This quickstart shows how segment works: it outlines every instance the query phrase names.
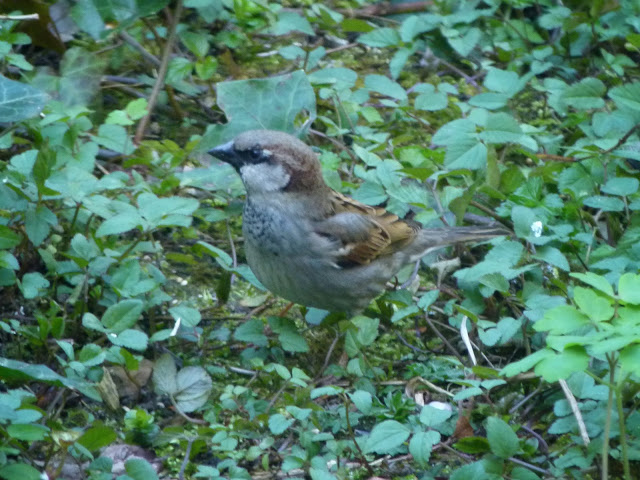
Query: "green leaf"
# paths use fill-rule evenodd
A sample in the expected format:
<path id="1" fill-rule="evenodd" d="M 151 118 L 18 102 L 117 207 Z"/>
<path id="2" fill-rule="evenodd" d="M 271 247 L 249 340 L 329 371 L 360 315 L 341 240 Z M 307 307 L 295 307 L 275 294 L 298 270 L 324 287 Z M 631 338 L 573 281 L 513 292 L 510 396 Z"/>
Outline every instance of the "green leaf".
<path id="1" fill-rule="evenodd" d="M 407 96 L 406 91 L 396 82 L 383 75 L 373 74 L 365 76 L 365 87 L 380 94 L 402 101 L 407 101 Z"/>
<path id="2" fill-rule="evenodd" d="M 576 278 L 589 285 L 595 288 L 609 296 L 614 298 L 614 294 L 612 286 L 606 278 L 591 272 L 586 273 L 570 273 L 570 276 Z"/>
<path id="3" fill-rule="evenodd" d="M 45 294 L 50 284 L 48 280 L 43 275 L 38 272 L 32 272 L 24 275 L 19 283 L 20 289 L 26 299 L 31 299 Z"/>
<path id="4" fill-rule="evenodd" d="M 197 149 L 205 151 L 230 140 L 243 131 L 254 129 L 273 129 L 292 133 L 296 131 L 295 122 L 303 111 L 308 113 L 308 123 L 312 123 L 316 116 L 316 98 L 315 93 L 305 73 L 300 70 L 289 74 L 260 79 L 242 80 L 217 83 L 216 88 L 218 106 L 223 110 L 230 123 L 222 125 L 210 125 Z"/>
<path id="5" fill-rule="evenodd" d="M 351 400 L 358 409 L 365 415 L 370 413 L 372 405 L 372 396 L 369 392 L 362 390 L 356 390 L 355 392 L 348 394 Z"/>
<path id="6" fill-rule="evenodd" d="M 622 275 L 620 278 L 618 286 L 618 295 L 623 302 L 634 305 L 640 305 L 640 275 L 634 274 L 629 272 Z"/>
<path id="7" fill-rule="evenodd" d="M 142 223 L 142 218 L 135 212 L 129 212 L 131 211 L 118 214 L 104 221 L 96 231 L 96 236 L 101 237 L 109 235 L 115 235 L 123 233 L 133 229 L 141 225 Z"/>
<path id="8" fill-rule="evenodd" d="M 0 467 L 0 478 L 7 480 L 41 480 L 41 475 L 39 471 L 32 466 L 22 463 L 13 463 Z"/>
<path id="9" fill-rule="evenodd" d="M 456 442 L 453 446 L 457 449 L 464 453 L 476 455 L 475 454 L 489 453 L 490 449 L 489 443 L 487 439 L 483 437 L 472 437 L 463 438 Z"/>
<path id="10" fill-rule="evenodd" d="M 125 470 L 128 476 L 135 480 L 158 480 L 159 477 L 154 469 L 146 460 L 139 458 L 133 458 L 125 461 Z"/>
<path id="11" fill-rule="evenodd" d="M 568 261 L 562 252 L 554 247 L 546 246 L 540 248 L 534 256 L 534 258 L 539 259 L 551 265 L 559 268 L 565 271 L 569 271 L 570 267 Z"/>
<path id="12" fill-rule="evenodd" d="M 613 212 L 624 211 L 624 202 L 620 199 L 616 197 L 611 197 L 596 195 L 588 197 L 583 200 L 583 204 L 586 206 L 601 210 L 606 212 L 610 211 Z"/>
<path id="13" fill-rule="evenodd" d="M 627 346 L 621 350 L 619 358 L 621 367 L 627 372 L 634 373 L 632 374 L 639 375 L 640 373 L 640 344 L 636 343 Z"/>
<path id="14" fill-rule="evenodd" d="M 88 428 L 77 441 L 81 445 L 91 452 L 96 451 L 114 442 L 118 438 L 114 429 L 103 425 L 98 425 Z"/>
<path id="15" fill-rule="evenodd" d="M 7 381 L 42 381 L 57 386 L 63 386 L 74 389 L 81 390 L 85 393 L 88 386 L 84 381 L 70 378 L 64 377 L 56 373 L 45 365 L 35 365 L 15 360 L 0 357 L 0 377 Z"/>
<path id="16" fill-rule="evenodd" d="M 420 465 L 426 465 L 428 464 L 433 446 L 439 443 L 441 439 L 440 433 L 432 430 L 433 431 L 421 432 L 414 434 L 409 443 L 409 451 L 416 462 Z"/>
<path id="17" fill-rule="evenodd" d="M 560 98 L 563 105 L 579 110 L 599 109 L 604 107 L 605 103 L 603 97 L 606 91 L 606 86 L 602 81 L 594 77 L 588 77 L 575 84 L 568 87 L 561 93 Z"/>
<path id="18" fill-rule="evenodd" d="M 442 423 L 448 419 L 453 415 L 451 410 L 436 408 L 430 405 L 426 405 L 422 407 L 420 415 L 420 422 L 428 427 L 434 427 Z"/>
<path id="19" fill-rule="evenodd" d="M 566 305 L 561 305 L 547 311 L 542 319 L 533 324 L 536 331 L 547 331 L 553 334 L 561 335 L 571 333 L 584 327 L 590 325 L 589 317 L 572 306 Z"/>
<path id="20" fill-rule="evenodd" d="M 596 322 L 606 321 L 611 319 L 615 312 L 613 303 L 610 299 L 596 293 L 594 290 L 581 287 L 574 287 L 574 300 L 582 312 L 586 313 L 589 317 Z"/>
<path id="21" fill-rule="evenodd" d="M 400 446 L 408 439 L 411 431 L 406 425 L 394 420 L 386 420 L 374 426 L 366 442 L 364 450 L 367 453 L 374 453 L 385 454 L 390 452 Z"/>
<path id="22" fill-rule="evenodd" d="M 479 138 L 489 143 L 496 143 L 500 144 L 507 143 L 517 143 L 523 136 L 522 130 L 519 124 L 511 115 L 501 112 L 488 115 L 485 130 L 479 134 Z"/>
<path id="23" fill-rule="evenodd" d="M 524 88 L 525 84 L 516 72 L 498 69 L 499 68 L 490 68 L 488 71 L 483 83 L 486 88 L 495 92 L 506 95 L 506 98 L 510 98 Z"/>
<path id="24" fill-rule="evenodd" d="M 552 356 L 545 356 L 536 366 L 534 371 L 537 375 L 541 376 L 548 382 L 555 382 L 561 379 L 567 379 L 572 373 L 584 371 L 588 366 L 590 358 L 583 347 L 579 346 L 573 346 L 567 348 L 560 353 Z"/>
<path id="25" fill-rule="evenodd" d="M 17 122 L 37 115 L 43 108 L 48 98 L 46 94 L 40 90 L 23 83 L 12 80 L 0 75 L 0 123 Z"/>
<path id="26" fill-rule="evenodd" d="M 264 347 L 268 344 L 268 340 L 264 333 L 264 325 L 259 319 L 252 319 L 240 325 L 234 332 L 234 338 L 239 341 L 256 344 L 255 345 Z"/>
<path id="27" fill-rule="evenodd" d="M 398 45 L 401 41 L 399 33 L 394 29 L 386 27 L 384 28 L 377 28 L 370 32 L 362 34 L 358 38 L 358 42 L 371 47 L 386 47 Z"/>
<path id="28" fill-rule="evenodd" d="M 96 142 L 104 147 L 119 153 L 128 155 L 134 152 L 134 145 L 125 128 L 121 125 L 103 124 L 98 129 L 98 135 L 93 137 Z"/>
<path id="29" fill-rule="evenodd" d="M 25 230 L 29 239 L 35 246 L 39 246 L 49 235 L 51 227 L 58 224 L 58 220 L 54 213 L 46 207 L 41 205 L 34 209 L 30 208 L 26 211 L 25 222 Z"/>
<path id="30" fill-rule="evenodd" d="M 500 371 L 500 375 L 503 375 L 509 377 L 528 371 L 545 358 L 553 356 L 554 354 L 553 350 L 549 349 L 542 349 L 518 361 L 509 364 Z"/>
<path id="31" fill-rule="evenodd" d="M 286 10 L 281 10 L 278 14 L 278 19 L 271 29 L 271 33 L 274 35 L 284 35 L 294 31 L 300 32 L 309 35 L 314 35 L 315 33 L 307 19 L 295 12 Z"/>
<path id="32" fill-rule="evenodd" d="M 34 424 L 27 424 L 13 423 L 6 427 L 7 432 L 10 437 L 19 440 L 30 442 L 42 441 L 46 438 L 50 431 L 50 429 L 44 425 Z"/>
<path id="33" fill-rule="evenodd" d="M 416 98 L 414 102 L 414 107 L 419 110 L 434 111 L 440 110 L 446 108 L 448 104 L 448 98 L 445 92 L 436 92 L 434 86 L 430 84 L 426 84 L 419 95 Z"/>
<path id="34" fill-rule="evenodd" d="M 174 397 L 179 408 L 184 412 L 192 412 L 203 406 L 207 401 L 213 386 L 212 380 L 208 373 L 201 367 L 193 366 L 189 366 L 184 368 L 177 373 L 176 380 L 177 391 Z"/>
<path id="35" fill-rule="evenodd" d="M 608 180 L 601 188 L 602 192 L 613 195 L 624 196 L 628 196 L 637 192 L 640 185 L 640 181 L 636 178 L 630 177 L 615 177 Z"/>
<path id="36" fill-rule="evenodd" d="M 634 83 L 629 83 L 613 88 L 609 91 L 609 96 L 616 104 L 620 108 L 628 108 L 633 110 L 640 111 L 640 82 L 632 82 Z"/>
<path id="37" fill-rule="evenodd" d="M 177 376 L 177 369 L 173 358 L 170 353 L 165 353 L 156 360 L 153 371 L 153 382 L 156 393 L 163 395 L 174 395 L 178 390 L 176 378 Z"/>
<path id="38" fill-rule="evenodd" d="M 112 333 L 119 333 L 134 326 L 143 310 L 144 304 L 141 300 L 133 299 L 128 299 L 111 306 L 104 313 L 101 320 L 102 324 Z"/>
<path id="39" fill-rule="evenodd" d="M 18 245 L 21 241 L 22 237 L 18 234 L 8 227 L 4 225 L 0 225 L 0 249 L 9 249 L 13 247 Z"/>
<path id="40" fill-rule="evenodd" d="M 146 350 L 149 340 L 147 334 L 141 331 L 133 329 L 126 329 L 117 334 L 113 333 L 108 333 L 109 340 L 115 345 L 135 350 L 142 351 Z"/>
<path id="41" fill-rule="evenodd" d="M 496 417 L 489 417 L 486 422 L 487 436 L 492 453 L 501 458 L 506 459 L 514 455 L 520 450 L 519 441 L 517 436 L 508 424 L 501 419 Z"/>
<path id="42" fill-rule="evenodd" d="M 288 419 L 281 414 L 277 413 L 269 417 L 268 423 L 270 432 L 275 435 L 279 435 L 285 432 L 295 421 L 294 419 Z"/>
<path id="43" fill-rule="evenodd" d="M 461 138 L 457 143 L 448 147 L 445 156 L 445 165 L 449 170 L 464 169 L 476 170 L 485 168 L 487 161 L 487 150 L 486 146 L 475 138 L 471 137 Z"/>

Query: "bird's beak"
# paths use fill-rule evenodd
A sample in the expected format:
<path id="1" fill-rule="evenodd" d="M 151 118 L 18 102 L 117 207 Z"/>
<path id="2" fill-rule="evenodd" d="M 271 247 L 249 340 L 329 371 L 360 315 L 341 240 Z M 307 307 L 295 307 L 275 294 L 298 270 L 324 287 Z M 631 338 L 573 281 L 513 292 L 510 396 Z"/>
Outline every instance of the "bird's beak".
<path id="1" fill-rule="evenodd" d="M 235 142 L 231 141 L 224 144 L 218 146 L 208 151 L 209 154 L 231 165 L 237 169 L 241 166 L 241 160 L 237 154 L 234 148 L 234 143 Z"/>

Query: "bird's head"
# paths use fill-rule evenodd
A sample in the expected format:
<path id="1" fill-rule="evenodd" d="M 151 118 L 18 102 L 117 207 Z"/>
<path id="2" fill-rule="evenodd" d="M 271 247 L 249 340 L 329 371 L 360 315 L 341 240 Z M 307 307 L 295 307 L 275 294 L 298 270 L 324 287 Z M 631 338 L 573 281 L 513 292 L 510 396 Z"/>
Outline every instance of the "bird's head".
<path id="1" fill-rule="evenodd" d="M 283 132 L 268 130 L 250 130 L 242 133 L 231 141 L 212 149 L 208 153 L 231 165 L 238 171 L 249 194 L 266 194 L 274 192 L 309 192 L 326 187 L 321 175 L 321 167 L 316 155 L 310 147 L 294 136 Z"/>

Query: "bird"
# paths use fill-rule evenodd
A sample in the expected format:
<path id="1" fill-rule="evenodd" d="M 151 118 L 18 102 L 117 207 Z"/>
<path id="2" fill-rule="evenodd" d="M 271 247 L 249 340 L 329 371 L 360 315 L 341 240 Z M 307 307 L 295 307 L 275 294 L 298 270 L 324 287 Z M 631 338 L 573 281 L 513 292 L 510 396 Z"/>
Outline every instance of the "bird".
<path id="1" fill-rule="evenodd" d="M 325 183 L 316 153 L 305 143 L 291 134 L 272 130 L 250 130 L 239 134 L 232 140 L 207 151 L 213 156 L 233 166 L 240 176 L 246 190 L 246 199 L 243 209 L 242 226 L 247 263 L 261 283 L 274 294 L 295 303 L 328 311 L 355 312 L 364 310 L 403 266 L 414 263 L 431 251 L 451 244 L 483 240 L 510 234 L 504 226 L 469 226 L 428 229 L 415 222 L 403 219 L 381 207 L 367 205 L 332 189 Z"/>

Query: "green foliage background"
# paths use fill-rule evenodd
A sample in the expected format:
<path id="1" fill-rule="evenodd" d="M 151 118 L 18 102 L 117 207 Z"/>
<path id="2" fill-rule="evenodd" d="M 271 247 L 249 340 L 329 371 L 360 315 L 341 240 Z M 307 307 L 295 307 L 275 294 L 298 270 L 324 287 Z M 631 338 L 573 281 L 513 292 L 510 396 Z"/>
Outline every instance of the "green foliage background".
<path id="1" fill-rule="evenodd" d="M 640 6 L 636 0 L 558 3 L 548 0 L 456 1 L 400 3 L 212 0 L 71 1 L 61 16 L 52 2 L 4 2 L 0 28 L 0 413 L 0 479 L 67 478 L 69 465 L 77 465 L 77 478 L 310 478 L 316 480 L 372 477 L 430 479 L 636 478 L 640 465 L 640 416 L 637 412 L 640 368 L 640 69 Z M 270 128 L 299 133 L 318 151 L 328 185 L 359 200 L 430 225 L 499 221 L 513 229 L 515 235 L 475 247 L 460 247 L 426 257 L 417 279 L 407 267 L 397 285 L 355 318 L 287 305 L 263 290 L 244 262 L 240 230 L 243 187 L 235 172 L 204 152 L 249 128 Z M 147 458 L 128 459 L 117 473 L 107 448 L 121 445 L 143 447 Z"/>

